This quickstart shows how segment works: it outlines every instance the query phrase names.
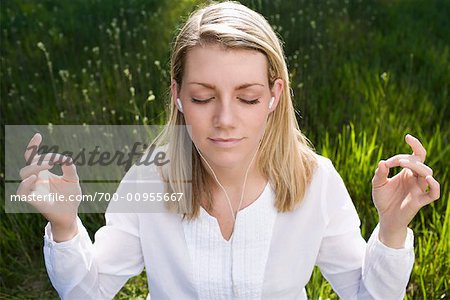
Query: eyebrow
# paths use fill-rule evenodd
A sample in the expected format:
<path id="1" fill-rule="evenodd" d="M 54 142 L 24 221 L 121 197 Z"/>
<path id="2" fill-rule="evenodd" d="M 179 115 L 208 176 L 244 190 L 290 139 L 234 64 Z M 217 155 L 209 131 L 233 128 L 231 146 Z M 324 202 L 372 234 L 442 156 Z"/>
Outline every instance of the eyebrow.
<path id="1" fill-rule="evenodd" d="M 251 86 L 255 86 L 255 85 L 264 87 L 264 85 L 259 83 L 247 83 L 240 85 L 235 89 L 237 90 L 241 90 L 247 88 Z M 194 84 L 199 85 L 212 89 L 216 89 L 216 86 L 207 83 L 197 82 L 188 82 L 188 84 Z"/>

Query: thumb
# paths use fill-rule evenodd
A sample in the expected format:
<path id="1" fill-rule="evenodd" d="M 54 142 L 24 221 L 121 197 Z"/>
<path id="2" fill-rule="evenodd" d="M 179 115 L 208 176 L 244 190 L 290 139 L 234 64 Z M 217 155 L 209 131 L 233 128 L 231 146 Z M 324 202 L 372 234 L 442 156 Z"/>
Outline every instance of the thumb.
<path id="1" fill-rule="evenodd" d="M 67 157 L 66 162 L 63 163 L 61 167 L 63 173 L 62 178 L 67 181 L 71 182 L 75 182 L 75 183 L 79 181 L 79 177 L 77 173 L 76 167 L 71 157 Z"/>
<path id="2" fill-rule="evenodd" d="M 26 195 L 30 194 L 32 190 L 37 179 L 37 175 L 33 174 L 23 180 L 20 184 L 17 190 L 16 194 L 19 195 Z"/>
<path id="3" fill-rule="evenodd" d="M 372 180 L 372 188 L 375 189 L 380 187 L 384 185 L 388 182 L 389 169 L 387 166 L 386 161 L 382 160 L 378 163 L 378 168 L 376 169 L 375 174 Z"/>

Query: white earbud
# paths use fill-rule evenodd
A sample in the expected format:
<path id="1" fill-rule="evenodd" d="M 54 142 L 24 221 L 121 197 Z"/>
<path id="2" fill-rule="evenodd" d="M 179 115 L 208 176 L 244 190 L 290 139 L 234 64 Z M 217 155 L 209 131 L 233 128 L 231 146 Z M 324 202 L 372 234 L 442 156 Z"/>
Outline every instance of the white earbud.
<path id="1" fill-rule="evenodd" d="M 269 107 L 268 105 L 269 109 L 269 111 L 272 107 L 275 99 L 274 97 L 271 97 L 271 99 L 269 103 Z"/>
<path id="2" fill-rule="evenodd" d="M 176 98 L 178 99 L 176 100 L 178 105 L 178 110 L 182 113 L 184 113 L 182 104 L 180 98 Z"/>

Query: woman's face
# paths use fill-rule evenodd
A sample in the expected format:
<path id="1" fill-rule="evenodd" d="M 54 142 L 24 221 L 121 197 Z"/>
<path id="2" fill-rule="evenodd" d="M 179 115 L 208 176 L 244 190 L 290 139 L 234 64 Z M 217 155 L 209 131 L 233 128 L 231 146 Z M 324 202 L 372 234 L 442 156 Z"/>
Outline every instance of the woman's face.
<path id="1" fill-rule="evenodd" d="M 180 94 L 176 93 L 176 83 L 172 81 L 172 93 L 174 102 L 178 95 L 182 103 L 186 124 L 191 126 L 191 137 L 196 145 L 209 162 L 217 167 L 228 168 L 247 165 L 254 153 L 264 132 L 266 123 L 269 113 L 275 109 L 283 89 L 283 83 L 282 79 L 277 79 L 272 89 L 269 88 L 268 75 L 268 63 L 266 57 L 260 52 L 253 50 L 225 50 L 217 45 L 209 45 L 204 47 L 195 47 L 189 51 L 186 58 L 185 69 Z M 273 95 L 275 99 L 271 109 L 269 109 L 269 101 Z"/>

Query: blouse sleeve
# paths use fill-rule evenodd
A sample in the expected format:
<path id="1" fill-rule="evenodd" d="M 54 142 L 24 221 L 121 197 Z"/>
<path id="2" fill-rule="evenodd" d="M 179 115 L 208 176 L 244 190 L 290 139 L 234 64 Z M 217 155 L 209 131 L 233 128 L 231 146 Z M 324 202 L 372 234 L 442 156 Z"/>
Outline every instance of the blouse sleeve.
<path id="1" fill-rule="evenodd" d="M 379 241 L 378 236 L 379 223 L 375 228 L 367 244 L 360 233 L 360 220 L 342 179 L 329 160 L 328 163 L 328 177 L 323 206 L 327 226 L 321 244 L 316 263 L 319 267 L 323 275 L 329 282 L 341 299 L 403 299 L 412 269 L 414 261 L 413 236 L 412 230 L 408 228 L 404 248 L 398 249 L 389 248 Z"/>
<path id="2" fill-rule="evenodd" d="M 44 260 L 50 280 L 62 299 L 112 299 L 129 278 L 142 272 L 144 265 L 140 244 L 138 219 L 136 213 L 108 213 L 113 202 L 111 201 L 105 214 L 106 226 L 101 227 L 95 234 L 95 243 L 92 243 L 90 238 L 80 219 L 77 216 L 78 234 L 70 240 L 62 242 L 55 242 L 52 237 L 51 224 L 46 224 L 44 239 Z M 117 194 L 127 193 L 122 181 L 117 190 Z"/>

